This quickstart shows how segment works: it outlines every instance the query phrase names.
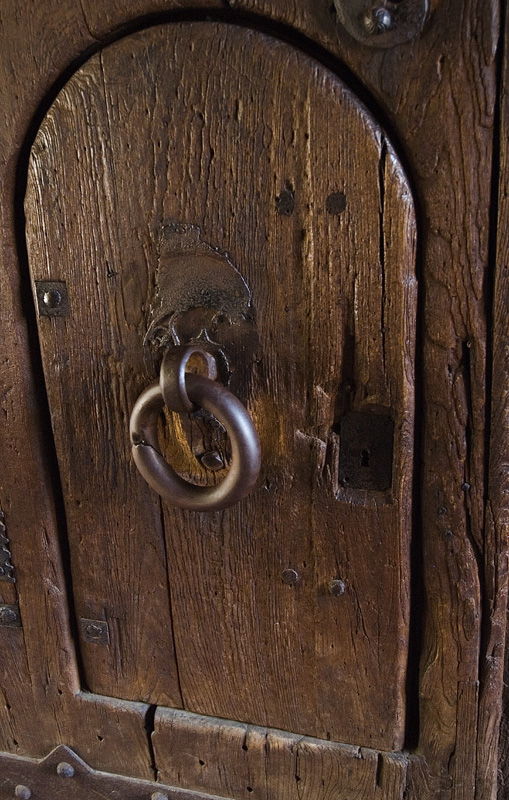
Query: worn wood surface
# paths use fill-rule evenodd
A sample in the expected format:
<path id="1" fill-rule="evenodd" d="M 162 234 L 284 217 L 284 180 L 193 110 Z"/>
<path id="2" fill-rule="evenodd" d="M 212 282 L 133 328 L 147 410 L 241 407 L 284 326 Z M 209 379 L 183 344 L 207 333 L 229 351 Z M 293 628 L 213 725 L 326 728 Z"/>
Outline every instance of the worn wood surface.
<path id="1" fill-rule="evenodd" d="M 43 360 L 65 498 L 77 616 L 108 619 L 111 645 L 82 645 L 87 683 L 96 692 L 179 707 L 177 673 L 186 709 L 332 739 L 397 750 L 403 745 L 405 677 L 408 635 L 415 303 L 415 228 L 411 196 L 401 168 L 382 133 L 333 75 L 288 46 L 257 33 L 208 22 L 155 27 L 125 39 L 90 60 L 66 85 L 44 120 L 33 148 L 25 206 L 31 272 L 34 280 L 66 280 L 72 312 L 68 318 L 38 318 Z M 158 235 L 166 221 L 197 224 L 205 240 L 229 254 L 251 288 L 259 342 L 241 369 L 239 352 L 228 353 L 234 372 L 230 387 L 250 409 L 262 443 L 263 463 L 258 489 L 239 506 L 220 514 L 179 513 L 163 502 L 172 618 L 177 654 L 174 664 L 158 505 L 130 462 L 126 419 L 138 393 L 156 375 L 143 367 L 147 301 L 155 280 Z M 338 485 L 338 426 L 348 410 L 392 419 L 395 427 L 392 491 L 374 491 Z M 291 567 L 300 575 L 296 586 L 285 585 L 280 574 Z M 339 598 L 328 591 L 331 580 L 343 579 L 346 592 Z M 292 195 L 293 212 L 281 214 L 277 197 Z M 331 199 L 342 193 L 338 211 Z"/>
<path id="2" fill-rule="evenodd" d="M 67 280 L 71 309 L 69 318 L 40 317 L 40 336 L 51 355 L 44 365 L 56 438 L 73 568 L 73 587 L 78 620 L 105 620 L 109 628 L 109 643 L 102 645 L 82 637 L 80 644 L 87 687 L 101 694 L 180 707 L 181 703 L 174 653 L 159 499 L 150 497 L 144 483 L 137 481 L 126 433 L 132 403 L 143 387 L 144 369 L 142 340 L 144 299 L 138 289 L 151 278 L 142 240 L 125 239 L 121 221 L 125 214 L 116 197 L 130 198 L 128 186 L 115 181 L 108 102 L 104 96 L 101 57 L 97 57 L 68 83 L 42 126 L 33 149 L 26 205 L 29 255 L 37 280 Z M 78 188 L 79 196 L 72 200 L 73 187 Z M 63 364 L 68 378 L 60 379 Z"/>
<path id="3" fill-rule="evenodd" d="M 427 492 L 424 507 L 424 571 L 426 591 L 424 675 L 429 677 L 422 689 L 420 748 L 429 761 L 411 759 L 409 797 L 447 797 L 451 791 L 450 754 L 464 744 L 457 740 L 458 680 L 477 680 L 477 632 L 465 644 L 463 619 L 470 634 L 482 626 L 495 632 L 484 636 L 480 656 L 486 667 L 481 674 L 477 792 L 491 796 L 495 778 L 493 770 L 500 690 L 499 667 L 503 637 L 498 619 L 504 613 L 505 525 L 504 452 L 508 450 L 501 432 L 505 430 L 505 273 L 500 272 L 495 315 L 499 331 L 493 388 L 493 469 L 489 492 L 495 523 L 483 533 L 486 567 L 479 586 L 488 601 L 482 610 L 477 589 L 465 609 L 464 599 L 478 571 L 467 542 L 463 496 L 458 493 L 467 460 L 471 464 L 470 481 L 480 498 L 483 469 L 479 457 L 456 455 L 436 408 L 459 409 L 447 363 L 456 376 L 464 330 L 482 345 L 485 292 L 486 242 L 495 78 L 494 57 L 498 31 L 498 2 L 444 0 L 434 3 L 433 14 L 421 38 L 391 52 L 367 51 L 336 30 L 329 4 L 307 0 L 229 0 L 232 11 L 247 9 L 292 26 L 341 57 L 356 73 L 381 106 L 404 147 L 418 193 L 423 221 L 421 262 L 424 281 L 430 287 L 425 308 L 426 326 L 435 317 L 443 335 L 439 342 L 423 337 L 423 350 L 429 357 L 418 406 L 425 418 L 425 460 L 420 479 L 427 485 L 438 475 L 437 494 L 453 485 L 454 548 L 445 556 Z M 95 43 L 145 12 L 186 8 L 187 3 L 161 0 L 103 6 L 94 0 L 77 3 L 47 0 L 36 7 L 25 1 L 0 9 L 1 60 L 0 175 L 2 188 L 1 223 L 0 315 L 3 323 L 0 505 L 6 513 L 14 560 L 24 566 L 18 585 L 26 629 L 9 637 L 1 659 L 5 676 L 19 675 L 19 682 L 1 678 L 6 701 L 1 703 L 0 747 L 42 757 L 57 741 L 66 741 L 71 714 L 76 722 L 74 737 L 93 744 L 80 696 L 65 703 L 59 693 L 77 684 L 66 618 L 65 587 L 61 577 L 44 431 L 49 430 L 38 392 L 42 381 L 32 365 L 14 233 L 14 176 L 23 137 L 39 103 L 68 64 Z M 149 755 L 124 719 L 106 754 L 98 742 L 97 757 L 109 761 L 104 768 L 119 772 L 126 763 L 143 775 Z M 470 453 L 478 453 L 483 437 L 480 404 L 484 390 L 483 357 L 472 362 L 475 426 L 467 425 L 460 413 L 457 431 L 468 432 Z M 40 600 L 44 597 L 48 610 L 44 626 L 39 623 Z M 475 237 L 479 230 L 483 246 L 476 254 Z M 220 1 L 206 5 L 224 9 Z"/>
<path id="4" fill-rule="evenodd" d="M 502 83 L 500 90 L 500 164 L 498 190 L 498 206 L 496 262 L 493 314 L 493 376 L 490 488 L 490 503 L 487 510 L 487 523 L 491 534 L 485 560 L 487 573 L 491 576 L 492 589 L 487 596 L 492 622 L 487 634 L 487 657 L 483 666 L 486 683 L 490 690 L 486 697 L 486 705 L 481 707 L 480 724 L 480 743 L 487 753 L 481 763 L 486 763 L 488 780 L 484 777 L 483 785 L 489 786 L 489 777 L 497 767 L 499 776 L 498 799 L 505 800 L 509 797 L 509 656 L 506 648 L 504 664 L 504 645 L 507 623 L 507 601 L 508 581 L 507 547 L 509 532 L 509 476 L 508 463 L 509 441 L 509 378 L 507 372 L 509 345 L 509 153 L 508 141 L 509 121 L 509 52 L 508 45 L 509 17 L 506 16 L 503 54 Z M 503 693 L 501 698 L 499 686 L 503 662 Z M 498 764 L 494 763 L 499 734 Z M 484 797 L 491 797 L 486 790 Z"/>
<path id="5" fill-rule="evenodd" d="M 251 798 L 258 800 L 298 800 L 303 797 L 311 797 L 317 800 L 332 800 L 338 796 L 345 800 L 381 800 L 405 797 L 407 758 L 398 754 L 378 753 L 373 750 L 329 742 L 229 721 L 158 708 L 152 738 L 160 781 L 192 790 L 202 790 L 222 797 Z"/>

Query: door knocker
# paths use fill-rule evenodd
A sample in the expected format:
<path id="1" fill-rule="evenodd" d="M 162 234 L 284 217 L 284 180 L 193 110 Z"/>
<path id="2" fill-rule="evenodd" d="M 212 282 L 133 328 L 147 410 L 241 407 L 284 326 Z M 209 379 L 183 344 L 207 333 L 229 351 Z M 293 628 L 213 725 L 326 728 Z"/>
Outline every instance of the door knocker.
<path id="1" fill-rule="evenodd" d="M 181 508 L 200 511 L 210 511 L 223 509 L 238 502 L 252 490 L 260 470 L 261 454 L 258 436 L 248 412 L 239 400 L 224 386 L 216 380 L 217 374 L 215 358 L 198 346 L 189 345 L 172 348 L 165 353 L 161 366 L 160 379 L 142 392 L 135 404 L 130 418 L 130 435 L 134 460 L 138 470 L 151 487 L 172 504 Z M 225 479 L 213 486 L 199 486 L 188 482 L 179 475 L 159 452 L 157 425 L 160 413 L 165 405 L 168 409 L 181 413 L 188 413 L 201 407 L 213 414 L 225 428 L 230 438 L 232 451 L 231 465 Z M 207 376 L 186 372 L 187 362 L 192 354 L 198 354 L 205 363 Z"/>

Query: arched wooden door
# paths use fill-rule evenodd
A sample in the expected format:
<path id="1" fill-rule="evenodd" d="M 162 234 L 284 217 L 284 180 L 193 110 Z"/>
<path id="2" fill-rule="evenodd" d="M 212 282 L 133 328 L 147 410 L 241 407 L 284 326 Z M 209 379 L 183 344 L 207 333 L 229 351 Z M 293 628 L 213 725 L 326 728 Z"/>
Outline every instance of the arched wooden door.
<path id="1" fill-rule="evenodd" d="M 415 317 L 415 221 L 411 194 L 399 160 L 375 120 L 335 74 L 291 46 L 254 30 L 209 22 L 160 25 L 126 37 L 93 56 L 69 81 L 45 116 L 32 150 L 26 204 L 29 261 L 39 313 L 39 336 L 65 503 L 75 605 L 85 688 L 95 693 L 385 750 L 403 746 L 409 611 Z M 137 396 L 156 377 L 161 352 L 147 334 L 176 284 L 182 255 L 244 279 L 248 300 L 243 314 L 214 317 L 194 299 L 180 309 L 176 324 L 181 342 L 202 334 L 218 344 L 228 364 L 224 379 L 252 416 L 262 447 L 262 468 L 255 490 L 237 505 L 218 512 L 180 511 L 153 494 L 132 463 L 128 421 Z M 165 452 L 189 478 L 201 483 L 218 479 L 199 462 L 211 441 L 227 462 L 228 446 L 221 430 L 208 418 L 167 415 Z"/>

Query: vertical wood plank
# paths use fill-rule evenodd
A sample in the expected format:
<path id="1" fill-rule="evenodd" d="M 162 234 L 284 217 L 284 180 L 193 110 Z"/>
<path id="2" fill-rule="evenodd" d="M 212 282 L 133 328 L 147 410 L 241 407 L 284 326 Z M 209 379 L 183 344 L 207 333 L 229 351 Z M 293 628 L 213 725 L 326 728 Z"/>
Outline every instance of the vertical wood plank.
<path id="1" fill-rule="evenodd" d="M 508 545 L 509 533 L 509 476 L 507 455 L 509 448 L 509 378 L 507 372 L 507 359 L 509 351 L 509 325 L 508 321 L 509 289 L 509 151 L 507 139 L 509 128 L 509 20 L 506 8 L 503 18 L 504 23 L 502 55 L 502 73 L 499 104 L 500 109 L 498 194 L 498 215 L 496 233 L 496 251 L 492 327 L 492 377 L 489 497 L 486 513 L 486 541 L 484 565 L 487 579 L 486 608 L 488 617 L 485 632 L 486 647 L 481 664 L 481 700 L 479 717 L 477 790 L 476 797 L 483 800 L 492 800 L 496 795 L 496 777 L 500 780 L 498 796 L 503 800 L 509 791 L 509 654 L 507 646 Z M 500 693 L 500 682 L 504 689 Z"/>
<path id="2" fill-rule="evenodd" d="M 452 771 L 453 783 L 452 800 L 469 800 L 475 796 L 476 776 L 477 719 L 478 709 L 479 683 L 460 683 L 457 707 L 458 720 L 457 725 L 457 744 Z"/>
<path id="3" fill-rule="evenodd" d="M 166 560 L 158 499 L 151 499 L 145 486 L 134 481 L 127 427 L 131 407 L 141 387 L 138 375 L 143 372 L 143 349 L 139 347 L 142 298 L 136 304 L 131 295 L 139 296 L 147 273 L 132 274 L 131 263 L 144 263 L 143 242 L 124 247 L 117 194 L 125 188 L 116 185 L 110 138 L 110 122 L 99 56 L 94 62 L 95 68 L 84 67 L 64 89 L 40 129 L 32 150 L 26 201 L 29 256 L 36 280 L 60 280 L 65 274 L 71 309 L 69 318 L 39 317 L 40 340 L 53 354 L 44 364 L 62 479 L 73 568 L 74 594 L 78 619 L 107 621 L 109 643 L 88 642 L 83 631 L 80 646 L 88 685 L 94 692 L 129 699 L 181 706 L 173 644 L 166 571 Z M 47 219 L 43 209 L 52 207 L 52 215 Z M 72 187 L 78 192 L 73 200 Z"/>
<path id="4" fill-rule="evenodd" d="M 351 41 L 340 29 L 334 47 L 384 109 L 405 148 L 419 192 L 422 217 L 422 267 L 425 286 L 423 352 L 424 379 L 422 412 L 424 423 L 422 483 L 424 582 L 427 597 L 420 688 L 420 745 L 436 778 L 427 777 L 428 786 L 446 785 L 449 759 L 457 744 L 457 683 L 478 680 L 481 625 L 481 595 L 503 597 L 493 570 L 478 571 L 483 558 L 486 409 L 486 369 L 485 365 L 489 219 L 496 77 L 495 60 L 499 29 L 499 3 L 443 1 L 435 4 L 423 34 L 407 44 L 388 50 L 369 50 Z M 304 13 L 312 14 L 313 2 L 297 11 L 290 0 L 278 4 L 278 18 L 301 26 Z M 485 707 L 487 724 L 496 726 L 497 709 L 488 700 Z M 315 38 L 330 47 L 331 26 L 324 26 Z M 248 8 L 265 11 L 270 0 L 249 0 Z M 482 771 L 491 757 L 481 744 Z M 482 776 L 487 791 L 492 791 L 493 777 Z M 498 557 L 488 556 L 491 567 Z M 247 4 L 236 0 L 238 8 Z"/>

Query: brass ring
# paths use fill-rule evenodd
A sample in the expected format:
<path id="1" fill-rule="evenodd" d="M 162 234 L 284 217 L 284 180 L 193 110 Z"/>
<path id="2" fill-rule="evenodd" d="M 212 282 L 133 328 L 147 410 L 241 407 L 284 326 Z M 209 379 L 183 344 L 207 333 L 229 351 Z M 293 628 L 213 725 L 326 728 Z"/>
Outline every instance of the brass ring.
<path id="1" fill-rule="evenodd" d="M 160 453 L 157 432 L 158 418 L 165 404 L 160 382 L 154 383 L 143 392 L 136 402 L 131 415 L 130 430 L 133 457 L 138 470 L 150 486 L 172 504 L 181 508 L 199 511 L 210 511 L 223 509 L 239 501 L 251 491 L 257 479 L 261 463 L 261 454 L 259 440 L 250 416 L 240 401 L 223 385 L 200 375 L 185 373 L 185 394 L 194 406 L 202 407 L 213 414 L 226 429 L 231 440 L 232 460 L 227 476 L 221 482 L 213 486 L 199 486 L 190 483 L 177 474 Z"/>

